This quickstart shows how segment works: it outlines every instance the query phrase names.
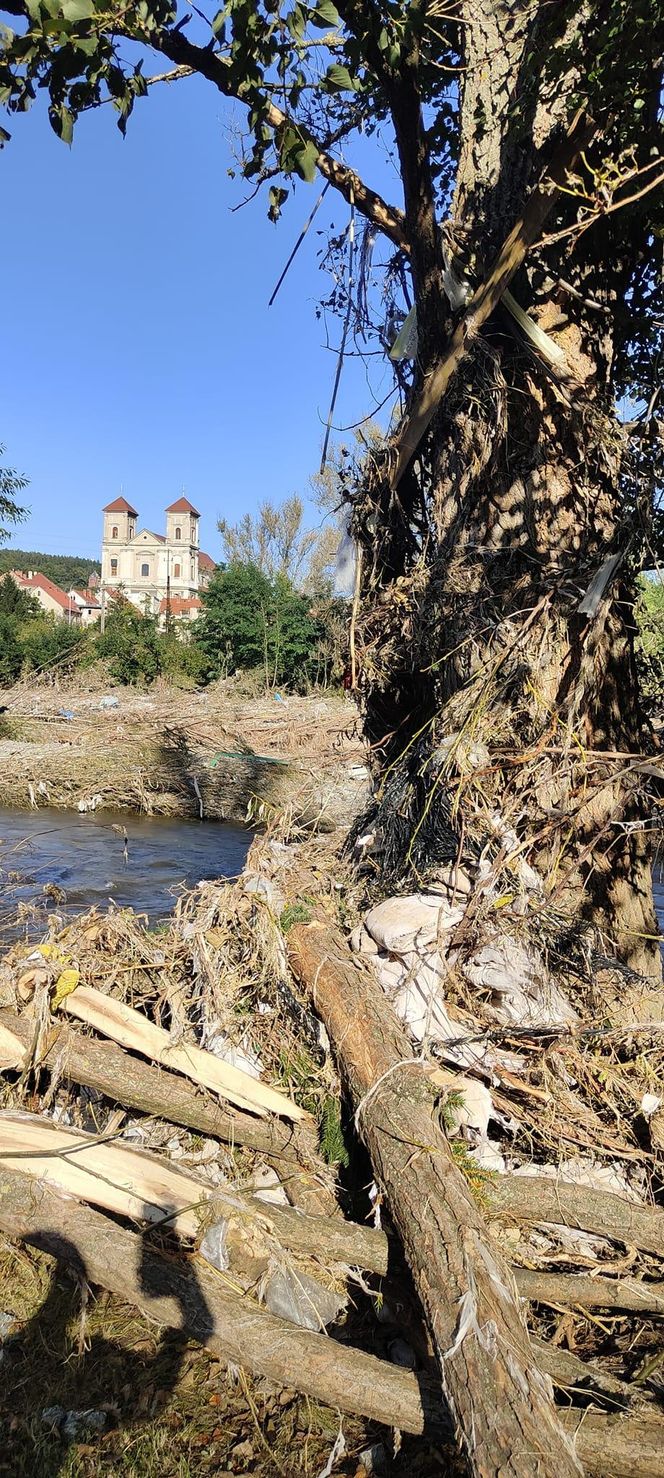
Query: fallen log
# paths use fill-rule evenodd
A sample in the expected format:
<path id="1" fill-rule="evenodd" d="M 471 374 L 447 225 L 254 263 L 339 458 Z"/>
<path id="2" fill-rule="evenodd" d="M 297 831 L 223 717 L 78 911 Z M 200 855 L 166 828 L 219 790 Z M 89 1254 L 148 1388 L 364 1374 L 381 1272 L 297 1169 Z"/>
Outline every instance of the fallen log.
<path id="1" fill-rule="evenodd" d="M 291 928 L 286 936 L 291 965 L 325 1023 L 340 1070 L 356 1106 L 356 1122 L 404 1249 L 433 1343 L 438 1368 L 457 1436 L 467 1457 L 470 1471 L 482 1478 L 539 1478 L 577 1474 L 580 1469 L 555 1414 L 549 1381 L 540 1374 L 531 1349 L 512 1276 L 490 1236 L 443 1133 L 433 1117 L 433 1089 L 419 1065 L 413 1065 L 411 1045 L 372 973 L 352 955 L 340 932 L 319 921 Z"/>
<path id="2" fill-rule="evenodd" d="M 572 1352 L 562 1349 L 531 1335 L 531 1343 L 536 1354 L 539 1366 L 551 1379 L 556 1388 L 577 1394 L 585 1394 L 594 1397 L 601 1396 L 615 1409 L 620 1408 L 627 1409 L 634 1404 L 644 1405 L 644 1393 L 636 1387 L 604 1371 L 594 1362 L 585 1361 Z"/>
<path id="3" fill-rule="evenodd" d="M 232 1292 L 202 1260 L 162 1254 L 151 1249 L 144 1238 L 122 1228 L 108 1218 L 62 1196 L 51 1187 L 32 1181 L 19 1170 L 0 1169 L 0 1229 L 4 1234 L 54 1256 L 86 1279 L 134 1304 L 150 1320 L 181 1331 L 186 1338 L 195 1338 L 219 1358 L 300 1391 L 334 1408 L 416 1434 L 426 1431 L 448 1439 L 452 1436 L 443 1396 L 428 1378 L 294 1326 L 261 1310 L 251 1299 Z M 577 1455 L 590 1478 L 664 1478 L 664 1422 L 640 1418 L 615 1418 L 572 1410 L 557 1412 L 564 1429 L 573 1434 Z"/>
<path id="4" fill-rule="evenodd" d="M 619 1309 L 641 1313 L 645 1316 L 664 1314 L 664 1282 L 642 1282 L 636 1279 L 620 1277 L 614 1279 L 586 1274 L 562 1274 L 533 1270 L 515 1269 L 515 1279 L 521 1296 L 532 1302 L 539 1302 L 554 1306 L 589 1308 L 595 1307 Z"/>
<path id="5" fill-rule="evenodd" d="M 227 1189 L 202 1182 L 191 1169 L 117 1139 L 108 1140 L 31 1113 L 0 1111 L 0 1166 L 14 1160 L 24 1174 L 46 1182 L 68 1195 L 135 1221 L 160 1222 L 167 1214 L 170 1226 L 181 1236 L 193 1240 L 203 1226 L 225 1219 L 273 1238 L 280 1246 L 318 1260 L 387 1271 L 387 1238 L 373 1229 L 335 1219 L 303 1215 L 287 1207 L 272 1204 L 231 1185 Z"/>
<path id="6" fill-rule="evenodd" d="M 540 1176 L 503 1175 L 489 1180 L 483 1193 L 490 1210 L 502 1218 L 512 1218 L 517 1222 L 559 1224 L 589 1232 L 664 1258 L 664 1212 L 636 1204 L 614 1193 L 598 1191 L 593 1188 Z"/>
<path id="7" fill-rule="evenodd" d="M 337 1201 L 323 1178 L 329 1174 L 318 1153 L 316 1135 L 308 1123 L 292 1124 L 273 1117 L 265 1119 L 220 1104 L 182 1077 L 133 1056 L 113 1042 L 85 1035 L 62 1020 L 40 1033 L 33 1017 L 0 1007 L 0 1068 L 25 1067 L 29 1062 L 71 1083 L 98 1091 L 111 1101 L 234 1145 L 244 1146 L 266 1156 L 280 1170 L 288 1198 L 304 1210 L 323 1215 L 338 1213 Z"/>
<path id="8" fill-rule="evenodd" d="M 8 1167 L 0 1168 L 0 1229 L 7 1235 L 56 1256 L 91 1282 L 134 1304 L 151 1320 L 184 1331 L 225 1361 L 239 1365 L 346 1413 L 357 1414 L 409 1432 L 422 1433 L 426 1428 L 441 1429 L 445 1423 L 444 1405 L 434 1387 L 420 1376 L 270 1315 L 251 1299 L 229 1289 L 226 1281 L 199 1257 L 166 1256 L 152 1250 L 144 1237 L 119 1227 L 113 1220 Z"/>
<path id="9" fill-rule="evenodd" d="M 570 1409 L 559 1412 L 565 1431 L 571 1436 L 588 1478 L 655 1478 L 660 1478 L 664 1470 L 664 1420 L 638 1415 L 607 1415 L 594 1412 Z"/>

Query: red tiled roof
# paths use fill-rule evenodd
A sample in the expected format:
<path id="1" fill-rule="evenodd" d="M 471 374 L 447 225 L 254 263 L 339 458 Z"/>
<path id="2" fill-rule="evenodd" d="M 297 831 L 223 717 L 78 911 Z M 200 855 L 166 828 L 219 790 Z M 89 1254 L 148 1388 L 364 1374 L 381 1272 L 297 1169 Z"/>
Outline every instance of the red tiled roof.
<path id="1" fill-rule="evenodd" d="M 85 590 L 73 589 L 73 595 L 77 596 L 85 606 L 101 609 L 100 603 L 92 593 L 90 590 Z"/>
<path id="2" fill-rule="evenodd" d="M 102 511 L 105 513 L 123 512 L 128 513 L 134 516 L 138 516 L 137 512 L 122 495 L 110 503 Z"/>
<path id="3" fill-rule="evenodd" d="M 176 596 L 172 596 L 170 600 L 170 613 L 174 616 L 185 614 L 195 609 L 200 609 L 202 605 L 201 599 L 197 596 L 187 598 Z M 166 614 L 168 610 L 168 600 L 164 596 L 160 603 L 160 614 Z"/>
<path id="4" fill-rule="evenodd" d="M 24 589 L 40 589 L 54 601 L 68 614 L 78 614 L 78 608 L 74 601 L 47 577 L 40 573 L 35 573 L 29 576 L 22 572 L 11 572 Z"/>
<path id="5" fill-rule="evenodd" d="M 203 551 L 199 551 L 199 568 L 205 570 L 212 570 L 216 568 L 216 563 L 209 554 Z"/>
<path id="6" fill-rule="evenodd" d="M 188 512 L 197 517 L 201 517 L 199 513 L 185 497 L 180 497 L 178 500 L 165 509 L 166 513 Z"/>

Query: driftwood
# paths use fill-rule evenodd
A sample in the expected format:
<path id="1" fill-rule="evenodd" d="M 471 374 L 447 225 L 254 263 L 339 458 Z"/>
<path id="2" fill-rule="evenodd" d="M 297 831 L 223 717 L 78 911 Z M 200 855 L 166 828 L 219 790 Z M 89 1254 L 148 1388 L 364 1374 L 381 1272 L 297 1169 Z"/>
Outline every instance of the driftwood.
<path id="1" fill-rule="evenodd" d="M 165 1256 L 151 1250 L 144 1237 L 124 1229 L 105 1216 L 10 1168 L 0 1168 L 0 1228 L 5 1234 L 59 1257 L 94 1283 L 135 1304 L 149 1319 L 184 1331 L 220 1357 L 347 1413 L 357 1414 L 409 1432 L 421 1433 L 433 1422 L 438 1429 L 444 1425 L 444 1409 L 431 1384 L 410 1372 L 269 1315 L 250 1298 L 231 1291 L 225 1280 L 200 1258 Z"/>
<path id="2" fill-rule="evenodd" d="M 335 1408 L 417 1434 L 427 1431 L 451 1437 L 444 1400 L 429 1379 L 289 1324 L 266 1313 L 253 1302 L 230 1291 L 219 1276 L 199 1259 L 163 1255 L 151 1250 L 143 1238 L 118 1226 L 106 1217 L 61 1196 L 53 1188 L 31 1180 L 18 1170 L 0 1169 L 0 1228 L 5 1234 L 55 1256 L 85 1278 L 131 1302 L 149 1318 L 196 1339 L 222 1360 L 244 1366 L 254 1373 L 300 1391 Z M 615 1418 L 571 1410 L 557 1413 L 566 1431 L 573 1433 L 577 1456 L 590 1478 L 664 1478 L 664 1423 L 638 1417 Z"/>
<path id="3" fill-rule="evenodd" d="M 517 1222 L 558 1224 L 576 1228 L 614 1240 L 664 1258 L 664 1212 L 634 1204 L 616 1194 L 541 1176 L 523 1176 L 505 1175 L 487 1182 L 485 1196 L 490 1210 L 501 1217 L 512 1218 Z"/>
<path id="4" fill-rule="evenodd" d="M 116 1139 L 107 1140 L 30 1113 L 0 1112 L 0 1165 L 13 1160 L 22 1172 L 91 1204 L 137 1221 L 160 1222 L 168 1213 L 169 1225 L 181 1236 L 194 1240 L 202 1226 L 227 1218 L 257 1238 L 269 1236 L 288 1249 L 322 1261 L 385 1271 L 387 1266 L 387 1241 L 380 1231 L 335 1219 L 307 1216 L 230 1186 L 226 1189 L 204 1183 L 191 1171 L 164 1158 Z"/>
<path id="5" fill-rule="evenodd" d="M 522 1296 L 532 1302 L 541 1302 L 553 1306 L 614 1308 L 638 1312 L 646 1316 L 664 1313 L 664 1282 L 642 1282 L 636 1279 L 620 1277 L 615 1279 L 585 1274 L 563 1274 L 534 1270 L 515 1269 L 515 1276 L 518 1289 Z"/>
<path id="6" fill-rule="evenodd" d="M 167 1031 L 148 1020 L 145 1015 L 113 997 L 91 987 L 79 985 L 61 1001 L 62 1008 L 105 1037 L 177 1072 L 244 1109 L 260 1115 L 270 1112 L 297 1121 L 308 1118 L 307 1114 L 281 1091 L 258 1081 L 249 1074 L 222 1061 L 209 1052 L 188 1043 L 176 1043 Z"/>
<path id="7" fill-rule="evenodd" d="M 317 1152 L 316 1136 L 308 1123 L 285 1123 L 275 1117 L 264 1119 L 220 1104 L 182 1077 L 133 1056 L 114 1043 L 83 1034 L 61 1020 L 40 1032 L 34 1019 L 5 1007 L 0 1010 L 0 1068 L 34 1064 L 69 1082 L 101 1092 L 111 1101 L 234 1145 L 242 1145 L 263 1155 L 279 1169 L 289 1199 L 304 1210 L 325 1216 L 338 1212 L 337 1202 L 323 1180 L 324 1167 Z"/>
<path id="8" fill-rule="evenodd" d="M 538 1370 L 521 1313 L 513 1277 L 490 1238 L 467 1185 L 452 1156 L 447 1139 L 433 1118 L 433 1090 L 418 1065 L 413 1067 L 411 1046 L 373 975 L 352 956 L 343 936 L 322 922 L 294 926 L 287 935 L 291 966 L 311 997 L 326 1026 L 340 1067 L 356 1106 L 356 1121 L 404 1248 L 431 1335 L 442 1386 L 471 1472 L 484 1478 L 566 1477 L 579 1471 L 555 1412 L 549 1383 Z"/>

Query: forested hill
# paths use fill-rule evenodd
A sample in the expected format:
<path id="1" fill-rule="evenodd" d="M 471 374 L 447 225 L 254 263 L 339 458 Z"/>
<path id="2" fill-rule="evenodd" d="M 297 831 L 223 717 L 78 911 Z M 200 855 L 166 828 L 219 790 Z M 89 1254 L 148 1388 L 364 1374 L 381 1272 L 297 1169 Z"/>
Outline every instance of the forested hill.
<path id="1" fill-rule="evenodd" d="M 13 548 L 0 549 L 0 577 L 7 571 L 12 569 L 37 571 L 45 575 L 65 590 L 79 586 L 84 587 L 92 570 L 100 572 L 99 562 L 88 558 L 71 555 L 50 554 Z"/>

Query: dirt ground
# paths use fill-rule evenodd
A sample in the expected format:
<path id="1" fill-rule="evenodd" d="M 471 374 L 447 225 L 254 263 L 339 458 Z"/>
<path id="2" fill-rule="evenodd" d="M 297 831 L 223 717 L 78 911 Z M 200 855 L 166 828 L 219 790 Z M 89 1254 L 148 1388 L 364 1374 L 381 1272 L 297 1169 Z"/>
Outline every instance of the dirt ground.
<path id="1" fill-rule="evenodd" d="M 340 1431 L 338 1414 L 300 1395 L 228 1370 L 201 1348 L 145 1321 L 133 1308 L 106 1294 L 85 1293 L 48 1256 L 6 1244 L 0 1250 L 1 1306 L 12 1322 L 0 1356 L 0 1473 L 16 1478 L 92 1478 L 102 1474 L 157 1478 L 181 1478 L 251 1474 L 265 1478 L 320 1478 Z M 440 1478 L 455 1471 L 454 1458 L 421 1439 L 405 1438 L 395 1454 L 391 1432 L 344 1416 L 342 1428 L 346 1447 L 332 1471 L 341 1478 L 364 1478 L 372 1471 L 387 1478 Z M 62 1433 L 63 1419 L 69 1411 L 89 1414 L 72 1437 Z"/>

